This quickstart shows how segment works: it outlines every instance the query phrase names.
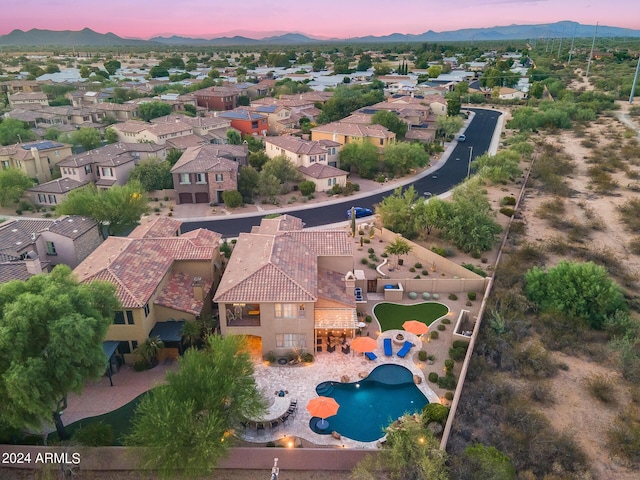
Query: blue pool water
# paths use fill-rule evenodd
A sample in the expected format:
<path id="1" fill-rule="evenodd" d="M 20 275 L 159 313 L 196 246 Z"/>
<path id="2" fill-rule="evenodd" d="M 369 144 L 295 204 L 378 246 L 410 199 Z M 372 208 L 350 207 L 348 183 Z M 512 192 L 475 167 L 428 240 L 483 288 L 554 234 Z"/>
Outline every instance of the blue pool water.
<path id="1" fill-rule="evenodd" d="M 366 442 L 374 441 L 384 436 L 384 429 L 403 414 L 420 412 L 425 405 L 429 403 L 426 398 L 413 382 L 413 375 L 407 368 L 397 365 L 382 365 L 375 368 L 367 378 L 355 383 L 323 382 L 316 387 L 316 392 L 320 395 L 334 398 L 340 406 L 337 415 L 328 418 L 329 426 L 323 430 L 318 430 L 316 426 L 318 418 L 313 417 L 309 425 L 316 433 L 330 434 L 333 430 L 350 439 Z"/>

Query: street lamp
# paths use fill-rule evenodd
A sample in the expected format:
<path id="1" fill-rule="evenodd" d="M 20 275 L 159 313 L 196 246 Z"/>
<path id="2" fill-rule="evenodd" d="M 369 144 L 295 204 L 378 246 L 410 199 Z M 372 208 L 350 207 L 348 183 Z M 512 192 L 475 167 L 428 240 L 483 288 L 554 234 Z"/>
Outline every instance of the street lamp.
<path id="1" fill-rule="evenodd" d="M 470 170 L 472 158 L 473 150 L 473 146 L 470 146 L 469 149 L 469 154 L 468 165 L 467 178 L 469 178 L 470 174 Z"/>

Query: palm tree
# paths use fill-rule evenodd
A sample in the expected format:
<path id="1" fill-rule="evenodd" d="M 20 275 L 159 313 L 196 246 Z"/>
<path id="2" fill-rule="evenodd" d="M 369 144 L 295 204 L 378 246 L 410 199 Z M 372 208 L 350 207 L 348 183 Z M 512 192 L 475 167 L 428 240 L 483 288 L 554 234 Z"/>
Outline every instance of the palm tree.
<path id="1" fill-rule="evenodd" d="M 144 343 L 140 344 L 135 350 L 134 353 L 140 357 L 147 365 L 150 368 L 157 364 L 157 354 L 160 349 L 164 348 L 164 342 L 157 336 L 152 338 L 147 338 Z"/>
<path id="2" fill-rule="evenodd" d="M 202 339 L 202 327 L 196 322 L 192 321 L 188 321 L 184 323 L 182 330 L 182 342 L 190 347 L 195 347 L 199 344 Z"/>
<path id="3" fill-rule="evenodd" d="M 397 238 L 392 242 L 385 248 L 385 252 L 389 255 L 396 255 L 396 265 L 399 265 L 399 260 L 401 256 L 409 253 L 413 248 L 402 238 Z"/>

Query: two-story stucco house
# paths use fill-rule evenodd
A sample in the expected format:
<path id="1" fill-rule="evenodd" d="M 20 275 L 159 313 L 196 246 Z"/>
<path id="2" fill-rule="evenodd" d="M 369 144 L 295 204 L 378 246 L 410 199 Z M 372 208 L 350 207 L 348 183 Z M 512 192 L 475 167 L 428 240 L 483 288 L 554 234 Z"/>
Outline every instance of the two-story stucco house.
<path id="1" fill-rule="evenodd" d="M 54 169 L 57 164 L 71 154 L 71 145 L 52 141 L 41 141 L 17 144 L 0 147 L 0 168 L 19 168 L 28 176 L 36 179 L 40 182 L 45 182 L 51 180 Z"/>
<path id="2" fill-rule="evenodd" d="M 346 231 L 303 231 L 301 219 L 287 215 L 273 219 L 263 219 L 261 225 L 252 229 L 251 233 L 241 233 L 214 298 L 218 304 L 222 334 L 241 334 L 255 337 L 261 341 L 263 355 L 269 352 L 282 354 L 291 349 L 315 350 L 316 336 L 328 330 L 339 330 L 352 334 L 358 326 L 353 284 L 348 277 L 353 268 L 353 244 Z"/>
<path id="3" fill-rule="evenodd" d="M 315 127 L 311 129 L 311 139 L 315 141 L 326 140 L 331 140 L 338 143 L 343 146 L 351 142 L 361 142 L 366 141 L 371 143 L 380 149 L 384 149 L 389 143 L 395 143 L 396 137 L 395 133 L 390 131 L 384 126 L 375 124 L 371 125 L 366 125 L 337 122 L 327 124 Z"/>
<path id="4" fill-rule="evenodd" d="M 80 282 L 105 281 L 114 284 L 123 310 L 115 311 L 113 323 L 109 328 L 105 340 L 119 342 L 119 352 L 128 362 L 133 359 L 132 353 L 138 345 L 146 340 L 159 322 L 194 321 L 201 316 L 212 314 L 211 296 L 218 283 L 222 266 L 219 249 L 220 235 L 209 230 L 199 229 L 180 235 L 180 222 L 161 215 L 138 227 L 127 237 L 109 237 L 88 257 L 73 270 Z M 168 341 L 166 347 L 181 349 L 180 342 L 173 344 Z"/>

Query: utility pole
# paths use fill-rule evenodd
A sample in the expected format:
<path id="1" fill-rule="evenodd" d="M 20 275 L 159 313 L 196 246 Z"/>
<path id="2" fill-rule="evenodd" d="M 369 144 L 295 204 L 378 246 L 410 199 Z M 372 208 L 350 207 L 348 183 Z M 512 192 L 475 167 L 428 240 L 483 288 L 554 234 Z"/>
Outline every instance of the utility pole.
<path id="1" fill-rule="evenodd" d="M 629 103 L 632 105 L 636 87 L 638 82 L 638 79 L 640 71 L 640 54 L 639 57 L 634 80 L 630 96 Z"/>
<path id="2" fill-rule="evenodd" d="M 595 41 L 597 32 L 598 24 L 600 22 L 597 22 L 595 27 L 593 39 L 589 58 L 588 65 L 586 73 L 586 78 L 588 79 L 591 64 L 595 45 Z"/>
<path id="3" fill-rule="evenodd" d="M 569 53 L 568 64 L 566 65 L 570 65 L 572 57 L 574 47 L 575 37 L 577 29 L 577 24 L 574 28 L 574 31 L 571 44 Z"/>

